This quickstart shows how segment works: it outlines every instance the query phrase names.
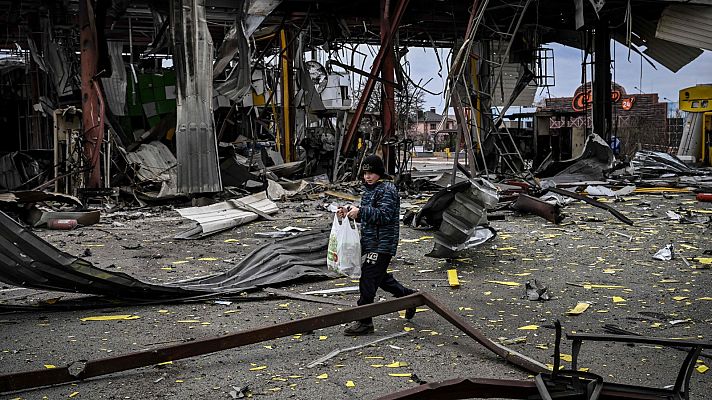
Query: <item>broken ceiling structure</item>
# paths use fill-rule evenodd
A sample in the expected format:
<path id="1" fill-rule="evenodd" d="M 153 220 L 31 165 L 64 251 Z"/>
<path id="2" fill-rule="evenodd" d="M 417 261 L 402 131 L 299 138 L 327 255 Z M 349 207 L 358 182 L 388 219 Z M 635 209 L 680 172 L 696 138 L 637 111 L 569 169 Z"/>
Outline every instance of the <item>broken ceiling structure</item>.
<path id="1" fill-rule="evenodd" d="M 84 207 L 89 201 L 121 195 L 141 205 L 190 198 L 194 206 L 176 212 L 196 225 L 167 237 L 198 240 L 261 219 L 272 222 L 284 197 L 320 203 L 316 209 L 334 211 L 337 203 L 323 204 L 327 196 L 354 203 L 359 200 L 350 182 L 358 180 L 364 156 L 379 152 L 402 191 L 416 197 L 437 191 L 411 215 L 414 228 L 433 230 L 431 255 L 450 265 L 459 253 L 501 237 L 489 222 L 506 218 L 504 213 L 535 214 L 556 225 L 570 217 L 561 212 L 571 198 L 605 210 L 627 226 L 645 222 L 594 196 L 619 198 L 634 193 L 692 193 L 688 186 L 712 187 L 709 171 L 694 169 L 666 153 L 640 150 L 629 164 L 619 162 L 612 146 L 617 138 L 612 109 L 611 40 L 619 41 L 651 62 L 676 72 L 712 48 L 711 1 L 703 0 L 476 0 L 472 1 L 382 0 L 358 1 L 220 0 L 0 1 L 0 23 L 7 29 L 0 55 L 0 119 L 10 134 L 0 145 L 0 189 L 10 191 L 0 201 L 30 215 L 31 224 L 71 228 L 99 223 L 99 211 L 27 210 L 29 203 L 66 202 Z M 325 263 L 328 233 L 318 228 L 288 227 L 254 236 L 285 237 L 257 247 L 227 271 L 171 283 L 150 283 L 59 250 L 5 214 L 0 212 L 0 281 L 18 287 L 95 295 L 137 304 L 193 300 L 219 296 L 233 299 L 245 291 L 285 284 L 303 278 L 331 278 Z M 73 374 L 74 366 L 0 375 L 0 392 L 68 382 L 247 345 L 413 307 L 425 305 L 503 359 L 536 374 L 545 372 L 547 366 L 489 340 L 426 292 L 398 299 L 202 340 L 83 363 Z M 561 330 L 558 324 L 553 372 L 528 382 L 461 379 L 423 385 L 385 398 L 425 398 L 434 393 L 447 397 L 461 388 L 485 394 L 492 393 L 545 398 L 563 386 L 578 397 L 590 392 L 603 398 L 640 398 L 645 395 L 686 397 L 692 366 L 708 342 L 676 342 L 689 352 L 674 388 L 657 391 L 606 383 L 599 377 L 566 370 L 558 382 Z M 414 138 L 419 95 L 433 88 L 412 75 L 408 52 L 416 48 L 433 53 L 432 60 L 447 77 L 441 90 L 446 104 L 442 121 L 456 120 L 454 129 L 441 129 L 450 142 L 444 156 L 451 171 L 413 171 Z M 553 52 L 548 43 L 559 43 L 583 50 L 583 71 L 592 71 L 576 94 L 582 107 L 571 112 L 542 110 L 539 131 L 549 137 L 547 145 L 539 145 L 537 134 L 513 134 L 504 119 L 510 107 L 531 105 L 538 90 L 554 85 Z M 345 302 L 270 288 L 272 294 L 342 306 Z M 697 209 L 684 214 L 671 213 L 678 221 L 702 226 L 708 222 Z M 579 129 L 580 151 L 573 155 L 570 116 L 587 121 Z M 454 267 L 446 277 L 423 280 L 446 281 L 448 291 L 462 285 Z M 568 337 L 580 348 L 581 341 L 619 340 L 582 334 Z M 672 342 L 641 337 L 641 343 L 670 346 Z M 521 283 L 501 280 L 490 283 L 515 287 Z M 299 204 L 297 220 L 304 216 L 305 204 Z M 291 230 L 313 230 L 293 236 Z M 515 249 L 494 246 L 500 252 Z"/>
<path id="2" fill-rule="evenodd" d="M 202 0 L 80 2 L 0 1 L 0 24 L 6 26 L 2 75 L 10 82 L 25 82 L 32 91 L 10 90 L 6 101 L 25 101 L 28 107 L 2 107 L 11 137 L 0 150 L 6 152 L 53 148 L 55 152 L 25 155 L 39 163 L 39 172 L 18 167 L 26 175 L 4 180 L 6 189 L 33 188 L 51 179 L 56 189 L 74 195 L 79 188 L 138 187 L 145 198 L 146 170 L 157 168 L 156 161 L 144 160 L 147 145 L 158 140 L 175 155 L 175 163 L 158 172 L 160 189 L 148 190 L 153 198 L 221 192 L 226 181 L 220 166 L 236 153 L 253 159 L 264 146 L 280 156 L 252 169 L 301 162 L 306 174 L 326 173 L 333 181 L 356 177 L 364 153 L 376 151 L 383 153 L 391 173 L 406 174 L 399 162 L 405 151 L 409 131 L 393 102 L 413 101 L 427 89 L 409 76 L 408 49 L 413 47 L 451 49 L 446 63 L 436 51 L 432 62 L 449 67 L 445 91 L 466 147 L 480 149 L 466 159 L 472 170 L 489 172 L 497 155 L 510 171 L 522 169 L 521 155 L 501 133 L 502 117 L 510 106 L 531 105 L 536 89 L 550 86 L 554 77 L 552 52 L 545 44 L 558 43 L 583 49 L 594 63 L 592 107 L 593 132 L 610 141 L 612 124 L 607 91 L 611 84 L 609 42 L 612 38 L 675 72 L 711 48 L 710 1 L 575 0 L 569 1 L 500 0 L 432 2 L 421 0 L 378 2 L 246 0 L 242 1 Z M 364 51 L 378 45 L 370 70 Z M 143 166 L 144 171 L 134 175 L 126 165 Z M 371 97 L 382 99 L 375 109 L 368 105 Z M 163 154 L 161 162 L 173 162 Z"/>

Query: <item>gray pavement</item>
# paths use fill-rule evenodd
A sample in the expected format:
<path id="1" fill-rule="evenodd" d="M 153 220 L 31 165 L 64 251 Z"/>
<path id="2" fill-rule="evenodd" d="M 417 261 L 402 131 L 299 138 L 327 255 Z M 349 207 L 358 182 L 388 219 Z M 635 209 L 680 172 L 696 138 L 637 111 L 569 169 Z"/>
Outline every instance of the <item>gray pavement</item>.
<path id="1" fill-rule="evenodd" d="M 610 323 L 642 335 L 710 340 L 712 313 L 711 270 L 693 259 L 689 267 L 680 257 L 704 257 L 703 251 L 712 250 L 711 229 L 701 224 L 680 224 L 665 218 L 665 211 L 681 209 L 712 211 L 712 204 L 696 202 L 692 193 L 666 195 L 634 194 L 613 205 L 636 222 L 634 227 L 623 224 L 604 211 L 578 202 L 566 207 L 567 218 L 557 226 L 535 216 L 508 215 L 506 221 L 493 221 L 498 237 L 452 263 L 423 257 L 432 247 L 431 232 L 402 227 L 398 258 L 391 264 L 397 278 L 408 286 L 432 293 L 493 340 L 516 339 L 510 347 L 541 362 L 552 363 L 554 333 L 553 322 L 559 318 L 566 332 L 604 333 L 603 326 Z M 369 398 L 418 385 L 406 376 L 412 373 L 429 382 L 464 376 L 529 379 L 529 374 L 505 363 L 448 324 L 435 313 L 424 308 L 411 323 L 396 314 L 376 318 L 376 334 L 354 339 L 342 336 L 340 326 L 159 366 L 134 370 L 77 383 L 2 396 L 7 399 L 78 398 L 98 399 L 191 398 L 229 399 L 234 387 L 249 387 L 254 397 L 309 399 L 342 398 Z M 101 358 L 278 323 L 336 310 L 337 306 L 281 299 L 223 305 L 210 301 L 204 303 L 126 307 L 65 312 L 37 312 L 0 315 L 0 364 L 4 373 L 64 365 L 76 360 Z M 334 199 L 279 203 L 281 221 L 260 221 L 198 241 L 175 241 L 171 236 L 189 226 L 174 211 L 164 208 L 148 209 L 140 218 L 106 218 L 98 225 L 69 232 L 43 230 L 39 235 L 68 253 L 80 255 L 89 247 L 95 265 L 125 272 L 150 282 L 168 282 L 223 271 L 253 249 L 269 240 L 252 237 L 254 233 L 292 225 L 315 228 L 330 225 L 331 217 L 325 211 L 322 218 L 302 219 L 301 214 L 319 212 L 318 206 Z M 675 350 L 638 346 L 584 343 L 580 364 L 610 381 L 661 387 L 672 383 L 684 354 Z M 0 301 L 26 303 L 76 297 L 76 295 L 20 289 L 0 285 Z M 309 362 L 332 351 L 405 330 L 409 333 L 373 346 L 336 356 L 321 367 L 305 368 Z M 549 287 L 554 299 L 546 302 L 532 302 L 521 298 L 525 281 L 535 278 Z M 707 399 L 712 391 L 712 372 L 693 373 L 691 399 Z M 295 292 L 355 285 L 348 277 L 332 280 L 291 285 L 286 288 Z M 677 257 L 670 261 L 655 261 L 651 255 L 668 243 L 674 243 Z M 131 320 L 82 322 L 81 318 L 103 314 L 140 316 Z M 462 285 L 456 289 L 447 286 L 446 270 L 456 268 Z M 591 306 L 578 317 L 566 313 L 581 301 Z M 333 297 L 356 303 L 355 293 Z M 712 361 L 701 357 L 700 372 Z M 140 250 L 128 250 L 120 246 L 140 244 Z M 562 352 L 570 355 L 570 343 L 565 342 Z M 404 202 L 417 204 L 420 200 L 404 198 Z"/>

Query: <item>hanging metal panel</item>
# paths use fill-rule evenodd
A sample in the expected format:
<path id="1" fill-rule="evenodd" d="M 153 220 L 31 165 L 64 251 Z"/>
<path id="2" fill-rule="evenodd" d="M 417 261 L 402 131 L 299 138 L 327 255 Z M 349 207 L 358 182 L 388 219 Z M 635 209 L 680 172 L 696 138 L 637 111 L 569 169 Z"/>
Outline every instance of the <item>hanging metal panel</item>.
<path id="1" fill-rule="evenodd" d="M 664 9 L 661 17 L 658 22 L 655 37 L 661 39 L 676 43 L 708 50 L 712 50 L 712 6 L 671 5 Z"/>
<path id="2" fill-rule="evenodd" d="M 173 59 L 177 74 L 177 106 L 176 143 L 178 167 L 178 191 L 185 194 L 219 192 L 222 188 L 218 159 L 212 107 L 212 74 L 213 42 L 207 27 L 205 12 L 205 0 L 175 0 L 171 2 L 172 34 L 175 49 Z"/>

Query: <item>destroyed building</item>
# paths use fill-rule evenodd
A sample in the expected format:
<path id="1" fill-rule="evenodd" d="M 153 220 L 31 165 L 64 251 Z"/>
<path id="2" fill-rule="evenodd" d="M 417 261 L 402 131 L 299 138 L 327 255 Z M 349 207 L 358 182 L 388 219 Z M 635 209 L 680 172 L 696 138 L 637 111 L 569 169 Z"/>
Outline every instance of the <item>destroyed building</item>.
<path id="1" fill-rule="evenodd" d="M 669 145 L 677 146 L 680 142 L 668 143 L 668 136 L 667 103 L 662 102 L 657 93 L 628 93 L 625 88 L 613 82 L 613 89 L 611 93 L 613 130 L 618 154 L 632 154 L 641 147 L 647 150 L 666 150 Z M 578 142 L 583 143 L 587 131 L 592 130 L 591 109 L 590 101 L 591 97 L 590 84 L 579 86 L 571 97 L 545 99 L 545 106 L 542 111 L 550 111 L 556 114 L 567 114 L 571 117 L 550 117 L 550 129 L 570 128 L 573 142 L 578 136 Z"/>
<path id="2" fill-rule="evenodd" d="M 678 142 L 658 147 L 652 137 L 666 134 L 666 108 L 656 93 L 631 93 L 614 81 L 616 66 L 610 43 L 618 42 L 650 63 L 676 73 L 712 49 L 712 0 L 476 0 L 472 1 L 202 0 L 0 0 L 0 115 L 5 139 L 0 142 L 0 359 L 0 394 L 105 397 L 241 398 L 256 395 L 304 398 L 519 398 L 624 399 L 703 398 L 710 390 L 710 234 L 712 230 L 712 85 L 680 88 L 679 101 L 686 118 Z M 379 153 L 401 195 L 399 252 L 390 265 L 420 293 L 355 307 L 358 280 L 326 264 L 337 207 L 359 204 L 363 158 Z M 567 69 L 581 72 L 581 85 L 567 98 L 550 98 L 534 113 L 513 113 L 513 107 L 528 106 L 555 81 L 553 42 L 580 50 L 583 60 Z M 341 337 L 341 324 L 376 316 L 382 319 L 373 340 L 353 341 Z M 442 78 L 441 88 L 413 72 L 411 51 L 426 53 Z M 423 111 L 422 93 L 441 96 L 444 106 Z M 415 309 L 415 320 L 405 320 L 405 309 Z M 651 376 L 675 370 L 676 376 Z"/>

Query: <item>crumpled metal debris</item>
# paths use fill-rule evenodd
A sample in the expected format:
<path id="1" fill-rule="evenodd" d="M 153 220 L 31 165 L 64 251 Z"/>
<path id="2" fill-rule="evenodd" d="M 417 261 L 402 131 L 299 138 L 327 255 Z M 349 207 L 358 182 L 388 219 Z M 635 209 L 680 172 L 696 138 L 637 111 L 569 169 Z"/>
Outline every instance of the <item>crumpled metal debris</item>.
<path id="1" fill-rule="evenodd" d="M 659 260 L 664 261 L 668 261 L 673 259 L 674 255 L 673 249 L 673 245 L 674 244 L 670 243 L 663 248 L 657 251 L 653 256 L 653 258 Z"/>
<path id="2" fill-rule="evenodd" d="M 679 214 L 673 211 L 668 211 L 667 210 L 666 215 L 670 220 L 676 221 L 680 221 L 682 218 L 683 217 Z"/>
<path id="3" fill-rule="evenodd" d="M 553 205 L 557 205 L 563 207 L 575 201 L 575 199 L 568 197 L 563 196 L 555 193 L 549 192 L 538 198 L 545 202 Z"/>
<path id="4" fill-rule="evenodd" d="M 561 213 L 561 207 L 557 202 L 551 203 L 543 201 L 540 199 L 524 194 L 520 194 L 517 198 L 516 202 L 512 205 L 514 209 L 524 213 L 531 213 L 539 216 L 553 223 L 558 224 L 565 218 Z"/>
<path id="5" fill-rule="evenodd" d="M 535 176 L 540 177 L 551 177 L 548 179 L 558 182 L 572 182 L 594 180 L 599 180 L 604 178 L 604 171 L 611 169 L 615 160 L 612 149 L 599 135 L 592 134 L 587 138 L 583 151 L 579 157 L 568 160 L 554 161 L 551 157 L 551 153 L 540 165 L 535 172 Z"/>
<path id="6" fill-rule="evenodd" d="M 659 177 L 667 175 L 696 175 L 699 173 L 691 168 L 675 156 L 666 153 L 653 151 L 638 150 L 631 161 L 631 166 L 635 174 L 639 174 L 645 177 Z"/>
<path id="7" fill-rule="evenodd" d="M 261 192 L 256 194 L 207 206 L 186 208 L 177 210 L 181 216 L 197 222 L 197 226 L 186 231 L 178 234 L 175 237 L 179 239 L 199 239 L 255 220 L 259 218 L 259 213 L 270 214 L 275 214 L 278 210 L 277 204 L 267 198 L 265 192 Z"/>
<path id="8" fill-rule="evenodd" d="M 439 231 L 434 234 L 435 248 L 425 256 L 440 258 L 454 258 L 457 252 L 471 247 L 476 243 L 483 243 L 488 238 L 473 239 L 473 234 L 478 226 L 487 226 L 487 209 L 496 205 L 499 199 L 495 187 L 487 180 L 471 180 L 454 185 L 433 196 L 415 217 L 415 223 L 419 224 L 422 218 Z"/>
<path id="9" fill-rule="evenodd" d="M 531 301 L 542 301 L 550 300 L 550 296 L 548 292 L 548 287 L 541 283 L 535 279 L 526 282 L 525 287 L 523 298 L 526 298 Z"/>
<path id="10" fill-rule="evenodd" d="M 711 217 L 704 216 L 692 214 L 689 210 L 680 214 L 673 211 L 667 211 L 666 215 L 670 220 L 677 221 L 682 224 L 702 224 L 710 222 L 712 219 Z"/>
<path id="11" fill-rule="evenodd" d="M 177 195 L 177 160 L 168 147 L 159 141 L 154 141 L 146 144 L 142 144 L 134 151 L 125 153 L 126 160 L 135 171 L 135 176 L 139 185 L 144 186 L 139 190 L 142 194 L 152 198 L 169 198 Z M 152 190 L 148 188 L 149 184 L 158 186 Z"/>
<path id="12" fill-rule="evenodd" d="M 232 386 L 233 390 L 232 390 L 228 393 L 232 399 L 239 399 L 249 397 L 251 397 L 251 393 L 249 387 L 250 386 L 239 387 L 241 386 Z"/>
<path id="13" fill-rule="evenodd" d="M 100 295 L 134 301 L 154 301 L 183 299 L 198 296 L 236 294 L 243 291 L 277 284 L 305 277 L 315 278 L 335 277 L 326 267 L 326 253 L 329 230 L 316 230 L 282 239 L 258 248 L 228 271 L 218 274 L 192 280 L 160 285 L 143 282 L 126 274 L 98 268 L 88 261 L 63 252 L 41 239 L 28 229 L 20 225 L 4 213 L 0 212 L 0 281 L 16 286 L 39 289 Z"/>
<path id="14" fill-rule="evenodd" d="M 587 192 L 589 196 L 596 196 L 617 197 L 627 195 L 632 193 L 637 187 L 633 185 L 629 185 L 615 191 L 611 189 L 604 186 L 592 186 L 590 185 L 586 187 L 585 192 Z"/>

